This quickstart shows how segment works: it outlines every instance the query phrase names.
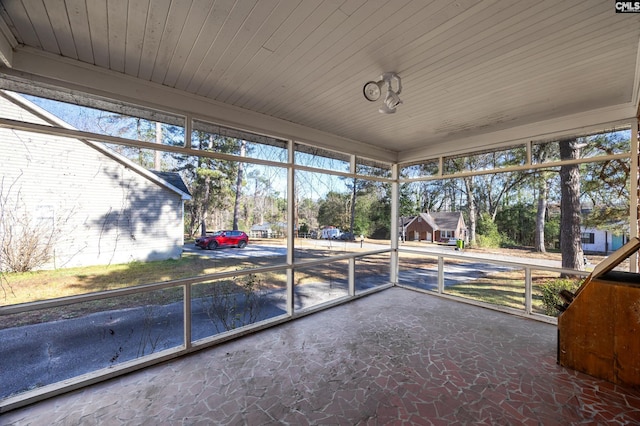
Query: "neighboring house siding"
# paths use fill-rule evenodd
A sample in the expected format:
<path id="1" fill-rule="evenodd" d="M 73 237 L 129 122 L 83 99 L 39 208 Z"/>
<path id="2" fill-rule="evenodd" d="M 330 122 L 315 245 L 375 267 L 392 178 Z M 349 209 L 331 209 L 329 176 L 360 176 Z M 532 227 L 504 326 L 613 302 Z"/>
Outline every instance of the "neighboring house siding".
<path id="1" fill-rule="evenodd" d="M 405 237 L 407 241 L 425 241 L 430 242 L 434 241 L 434 238 L 437 238 L 438 231 L 434 230 L 433 225 L 428 222 L 423 215 L 419 215 L 407 225 L 406 230 L 406 235 Z"/>
<path id="2" fill-rule="evenodd" d="M 462 214 L 459 212 L 435 212 L 430 214 L 439 227 L 440 233 L 438 238 L 441 239 L 456 238 L 466 240 L 466 228 Z"/>
<path id="3" fill-rule="evenodd" d="M 18 211 L 45 225 L 48 231 L 60 231 L 55 243 L 55 256 L 46 267 L 66 267 L 176 258 L 180 257 L 183 244 L 182 198 L 179 194 L 155 183 L 123 164 L 107 156 L 79 140 L 4 129 L 0 129 L 0 164 L 1 176 L 0 195 Z M 3 117 L 17 117 L 23 121 L 40 122 L 37 118 L 25 116 L 18 106 L 0 97 L 0 110 Z"/>
<path id="4" fill-rule="evenodd" d="M 595 253 L 612 253 L 621 247 L 629 238 L 618 234 L 614 234 L 610 232 L 593 228 L 581 228 L 581 239 L 583 251 Z"/>
<path id="5" fill-rule="evenodd" d="M 588 252 L 605 252 L 606 250 L 607 243 L 606 239 L 607 235 L 604 231 L 589 228 L 587 229 L 581 229 L 581 240 L 583 251 Z"/>

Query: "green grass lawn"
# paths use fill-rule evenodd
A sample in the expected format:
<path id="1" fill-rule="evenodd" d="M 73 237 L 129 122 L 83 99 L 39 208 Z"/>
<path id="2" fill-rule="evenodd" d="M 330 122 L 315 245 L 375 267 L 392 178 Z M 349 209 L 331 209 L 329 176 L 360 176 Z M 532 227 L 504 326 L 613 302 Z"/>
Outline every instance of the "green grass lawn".
<path id="1" fill-rule="evenodd" d="M 255 262 L 237 259 L 214 259 L 194 253 L 184 253 L 181 259 L 149 262 L 134 262 L 126 264 L 107 265 L 18 273 L 8 273 L 1 276 L 0 305 L 8 305 L 102 291 L 117 289 L 143 284 L 155 283 L 208 274 L 250 268 L 257 266 Z M 260 266 L 277 263 L 278 259 L 260 259 Z"/>
<path id="2" fill-rule="evenodd" d="M 101 265 L 88 267 L 38 271 L 23 273 L 8 273 L 0 276 L 0 305 L 10 305 L 123 288 L 145 284 L 163 282 L 215 273 L 250 269 L 258 266 L 266 266 L 282 263 L 282 258 L 261 258 L 258 262 L 250 260 L 219 258 L 215 259 L 196 253 L 184 253 L 180 259 L 149 262 L 136 262 L 114 265 Z M 54 308 L 45 309 L 3 317 L 1 328 L 70 318 L 114 308 L 123 308 L 155 304 L 165 304 L 183 300 L 183 287 L 172 287 L 165 289 L 80 303 Z M 283 280 L 284 274 L 273 273 L 262 274 L 261 279 L 271 285 Z M 196 284 L 193 288 L 193 296 L 198 297 L 210 290 L 210 286 Z"/>
<path id="3" fill-rule="evenodd" d="M 512 273 L 505 272 L 497 274 L 491 274 L 481 278 L 461 284 L 452 285 L 445 288 L 445 293 L 496 305 L 508 307 L 516 309 L 524 309 L 525 297 L 525 286 L 524 279 L 521 272 Z M 534 295 L 534 302 L 536 299 L 536 295 Z"/>
<path id="4" fill-rule="evenodd" d="M 523 271 L 514 271 L 491 274 L 469 282 L 445 287 L 445 293 L 482 302 L 521 310 L 525 309 L 525 284 Z M 532 309 L 534 313 L 557 315 L 559 314 L 551 304 L 552 313 L 545 307 L 541 286 L 560 280 L 558 274 L 541 272 L 532 279 Z M 583 281 L 583 277 L 575 277 L 576 288 Z"/>

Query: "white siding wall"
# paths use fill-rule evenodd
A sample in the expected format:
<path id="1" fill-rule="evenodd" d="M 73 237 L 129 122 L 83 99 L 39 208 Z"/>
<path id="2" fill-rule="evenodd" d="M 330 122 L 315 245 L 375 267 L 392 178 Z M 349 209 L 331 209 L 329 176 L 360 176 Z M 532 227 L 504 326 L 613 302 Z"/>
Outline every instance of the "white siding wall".
<path id="1" fill-rule="evenodd" d="M 606 252 L 608 246 L 611 251 L 611 234 L 604 231 L 591 228 L 583 228 L 580 232 L 584 234 L 593 233 L 594 235 L 594 240 L 593 244 L 582 243 L 583 251 L 588 252 Z"/>
<path id="2" fill-rule="evenodd" d="M 47 224 L 55 222 L 54 228 L 62 231 L 55 244 L 55 257 L 48 267 L 65 267 L 175 258 L 181 256 L 183 236 L 182 200 L 178 194 L 154 183 L 82 142 L 77 140 L 4 129 L 0 129 L 0 195 L 11 200 L 13 208 Z M 25 116 L 25 111 L 0 97 L 0 116 L 38 122 Z"/>

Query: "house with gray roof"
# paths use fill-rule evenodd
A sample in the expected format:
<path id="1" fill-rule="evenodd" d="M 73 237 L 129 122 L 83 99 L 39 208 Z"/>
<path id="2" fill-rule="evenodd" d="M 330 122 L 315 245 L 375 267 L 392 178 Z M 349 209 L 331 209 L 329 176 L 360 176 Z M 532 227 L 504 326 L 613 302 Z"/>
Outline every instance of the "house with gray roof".
<path id="1" fill-rule="evenodd" d="M 450 238 L 455 238 L 467 241 L 466 227 L 463 216 L 461 212 L 426 212 L 404 220 L 400 228 L 403 233 L 405 240 L 410 241 L 445 242 Z"/>
<path id="2" fill-rule="evenodd" d="M 179 175 L 174 173 L 150 171 L 96 142 L 5 128 L 0 128 L 0 200 L 3 213 L 0 222 L 0 242 L 8 244 L 20 237 L 36 235 L 39 244 L 50 244 L 51 250 L 49 260 L 39 268 L 56 268 L 160 260 L 181 257 L 184 243 L 184 202 L 192 197 Z M 19 95 L 2 91 L 0 95 L 0 116 L 46 126 L 71 127 Z"/>

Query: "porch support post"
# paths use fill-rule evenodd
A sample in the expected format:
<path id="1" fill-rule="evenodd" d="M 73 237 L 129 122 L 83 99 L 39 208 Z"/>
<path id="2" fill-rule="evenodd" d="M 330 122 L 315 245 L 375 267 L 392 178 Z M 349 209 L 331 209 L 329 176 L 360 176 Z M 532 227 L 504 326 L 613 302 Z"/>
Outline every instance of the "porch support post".
<path id="1" fill-rule="evenodd" d="M 637 119 L 632 121 L 631 130 L 631 145 L 630 149 L 631 159 L 630 182 L 630 216 L 629 220 L 630 226 L 630 238 L 639 236 L 638 235 L 639 222 L 638 224 L 640 206 L 638 205 L 639 193 L 638 195 L 639 187 L 638 181 L 639 177 L 639 147 L 638 132 L 639 120 Z M 638 255 L 636 251 L 630 258 L 629 272 L 638 272 Z"/>
<path id="2" fill-rule="evenodd" d="M 294 177 L 295 174 L 293 166 L 294 162 L 294 144 L 292 140 L 288 140 L 288 156 L 287 179 L 287 247 L 286 262 L 288 266 L 286 271 L 287 285 L 286 298 L 287 312 L 290 316 L 294 314 L 294 272 L 293 268 L 294 258 L 294 234 L 296 226 L 294 222 L 295 218 L 295 202 L 296 196 L 295 192 Z"/>
<path id="3" fill-rule="evenodd" d="M 437 283 L 437 287 L 439 295 L 444 293 L 444 257 L 442 256 L 438 256 L 438 262 Z"/>
<path id="4" fill-rule="evenodd" d="M 532 314 L 533 309 L 532 296 L 533 293 L 532 288 L 532 273 L 531 268 L 526 267 L 524 271 L 525 273 L 525 313 L 528 315 Z"/>
<path id="5" fill-rule="evenodd" d="M 390 241 L 391 245 L 390 268 L 390 282 L 397 286 L 398 283 L 398 243 L 399 235 L 398 231 L 399 209 L 399 172 L 398 174 L 399 167 L 397 163 L 393 164 L 391 169 L 392 173 L 391 194 L 391 212 Z"/>
<path id="6" fill-rule="evenodd" d="M 192 284 L 185 284 L 183 288 L 183 329 L 184 349 L 189 351 L 192 347 L 192 334 L 191 329 L 192 307 L 191 300 L 192 296 L 191 292 L 192 288 Z"/>
<path id="7" fill-rule="evenodd" d="M 351 258 L 349 259 L 348 268 L 348 295 L 351 297 L 355 296 L 355 264 L 356 260 L 355 258 Z"/>

